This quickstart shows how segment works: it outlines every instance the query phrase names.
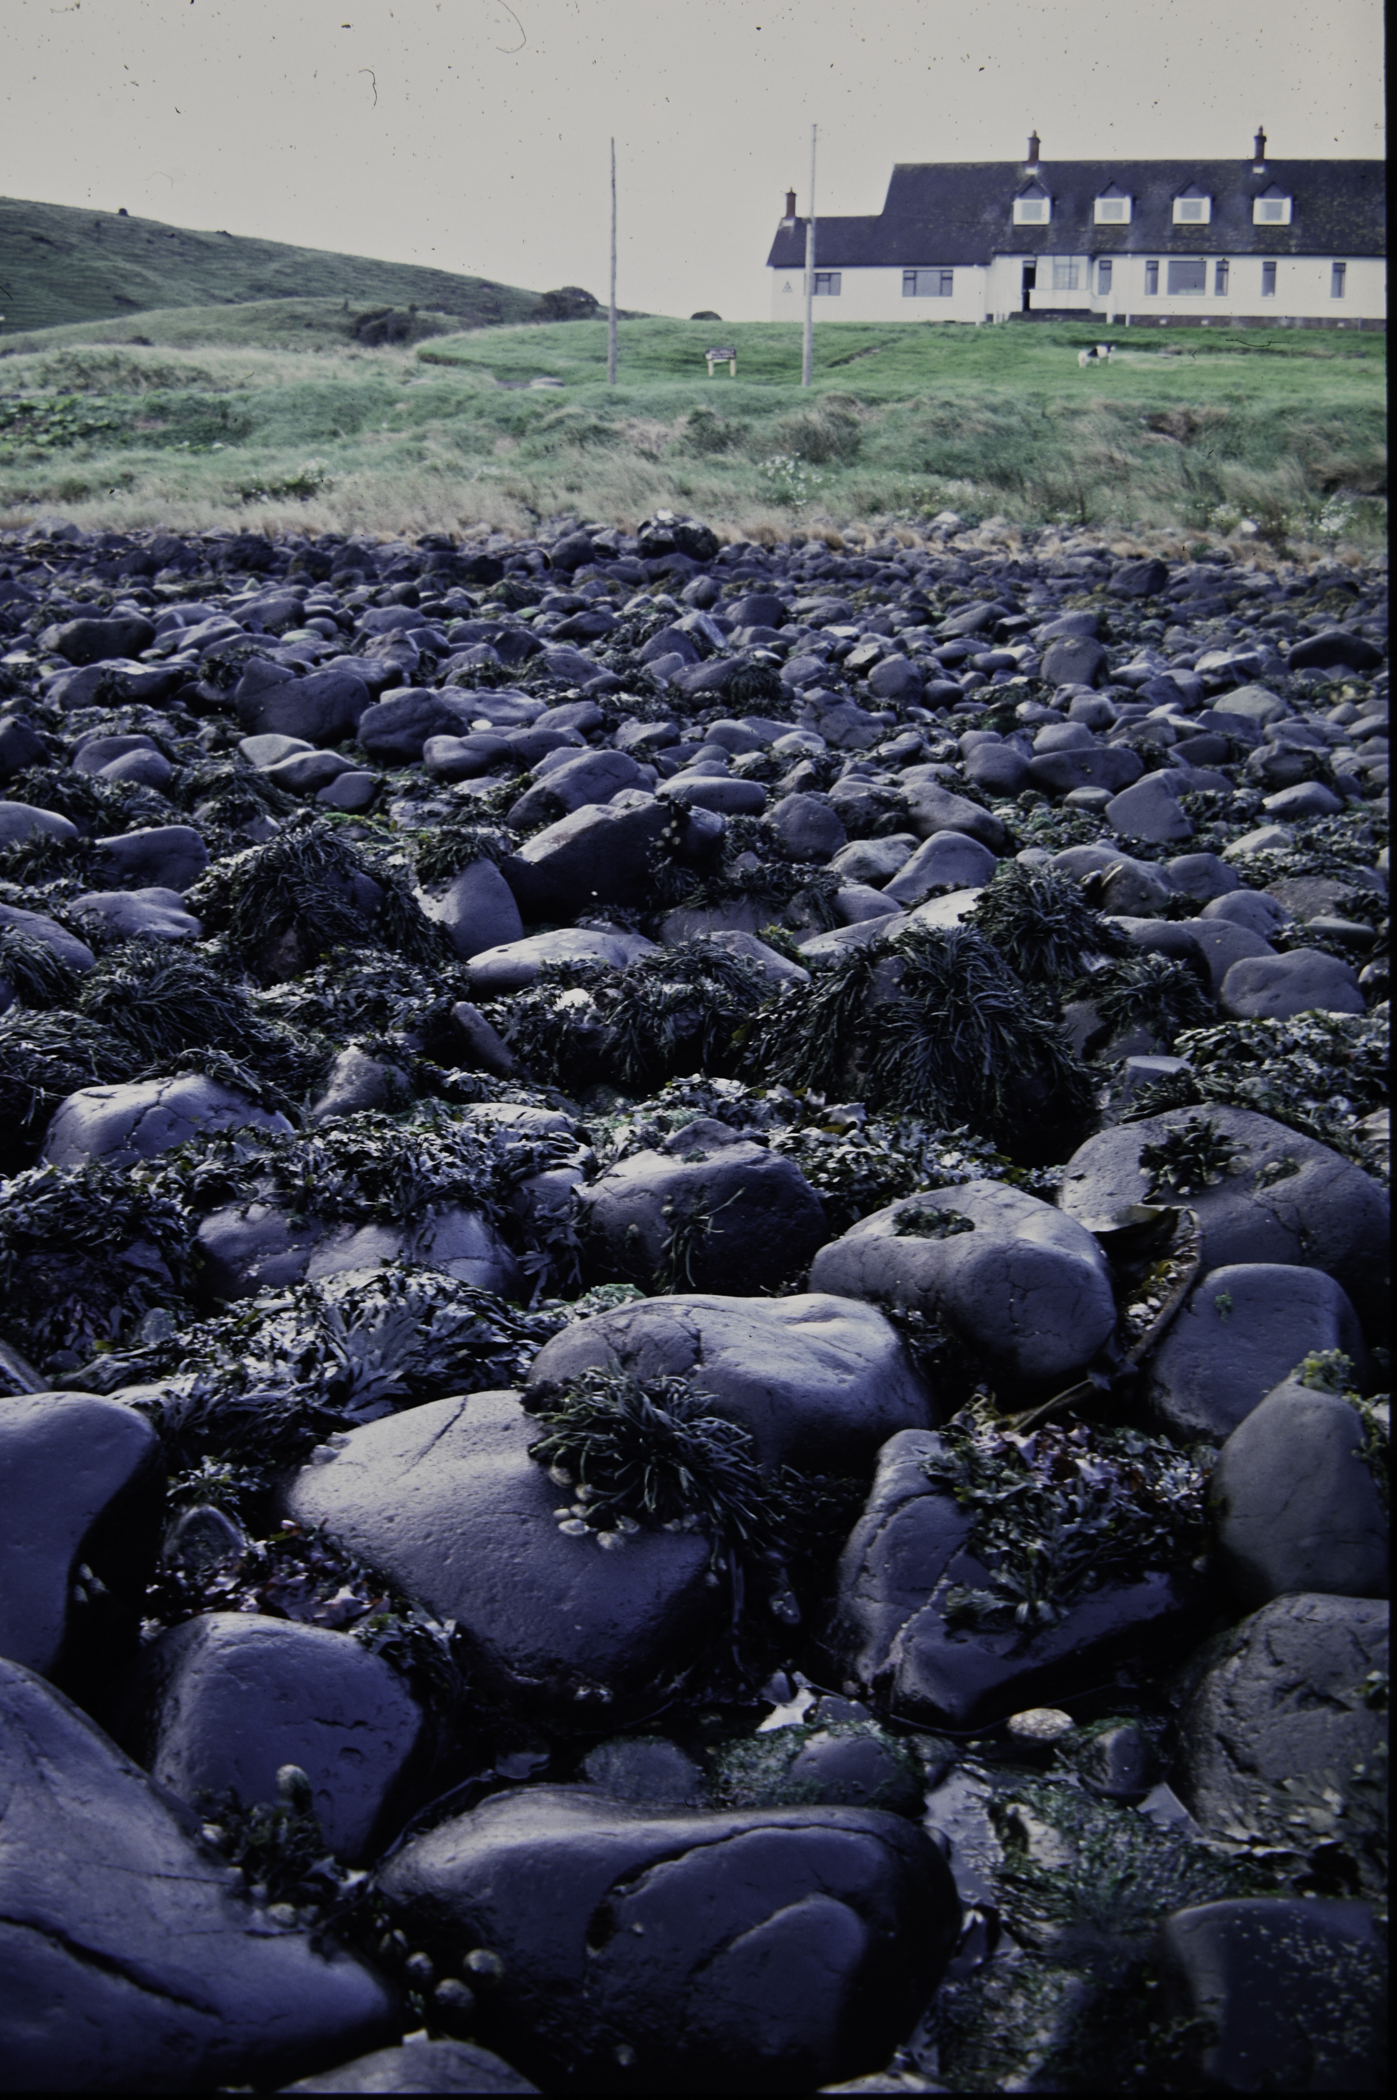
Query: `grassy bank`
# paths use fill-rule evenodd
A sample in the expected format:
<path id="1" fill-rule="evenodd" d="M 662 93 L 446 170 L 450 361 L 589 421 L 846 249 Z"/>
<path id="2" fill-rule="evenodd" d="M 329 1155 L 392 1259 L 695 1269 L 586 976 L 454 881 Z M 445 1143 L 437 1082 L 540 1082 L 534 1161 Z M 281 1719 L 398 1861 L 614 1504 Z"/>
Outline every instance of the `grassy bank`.
<path id="1" fill-rule="evenodd" d="M 973 519 L 1224 533 L 1248 522 L 1270 541 L 1377 541 L 1385 531 L 1384 337 L 1323 332 L 1118 332 L 1111 365 L 1079 369 L 1076 353 L 1096 332 L 1070 326 L 827 325 L 817 331 L 815 388 L 799 388 L 799 330 L 787 324 L 721 324 L 639 319 L 621 323 L 620 385 L 606 388 L 603 322 L 495 328 L 371 350 L 335 338 L 334 302 L 278 301 L 25 337 L 0 363 L 0 514 L 9 521 L 57 509 L 87 524 L 201 526 L 259 519 L 280 529 L 405 531 L 493 525 L 524 529 L 563 509 L 627 525 L 665 503 L 755 537 L 869 521 L 918 524 L 947 506 Z M 738 348 L 738 377 L 707 379 L 702 350 L 719 339 Z"/>

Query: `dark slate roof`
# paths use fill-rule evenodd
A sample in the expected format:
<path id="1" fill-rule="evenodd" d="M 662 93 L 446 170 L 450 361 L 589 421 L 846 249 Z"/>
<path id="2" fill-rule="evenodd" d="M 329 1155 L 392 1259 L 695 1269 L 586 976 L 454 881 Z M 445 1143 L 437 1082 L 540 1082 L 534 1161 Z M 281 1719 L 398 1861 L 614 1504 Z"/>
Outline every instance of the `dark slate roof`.
<path id="1" fill-rule="evenodd" d="M 817 218 L 817 265 L 826 268 L 988 263 L 995 254 L 1082 253 L 1374 256 L 1385 254 L 1385 180 L 1382 160 L 1268 160 L 1260 173 L 1248 161 L 1045 161 L 1035 170 L 1010 162 L 895 165 L 883 213 L 877 216 Z M 780 226 L 768 258 L 771 267 L 800 270 L 804 262 L 805 220 Z M 1028 191 L 1035 176 L 1052 198 L 1052 219 L 1043 226 L 1013 224 L 1012 200 Z M 1094 200 L 1113 186 L 1134 199 L 1130 223 L 1098 226 L 1093 217 Z M 1278 188 L 1293 199 L 1290 225 L 1255 225 L 1252 219 L 1253 200 Z M 1211 221 L 1208 225 L 1172 223 L 1173 199 L 1184 192 L 1212 196 Z"/>

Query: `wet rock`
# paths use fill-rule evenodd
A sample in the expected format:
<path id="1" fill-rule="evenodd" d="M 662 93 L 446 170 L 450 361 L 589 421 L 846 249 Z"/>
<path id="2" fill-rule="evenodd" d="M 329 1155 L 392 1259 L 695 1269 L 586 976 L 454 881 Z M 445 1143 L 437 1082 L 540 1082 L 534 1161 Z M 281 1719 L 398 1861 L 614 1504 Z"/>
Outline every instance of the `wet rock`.
<path id="1" fill-rule="evenodd" d="M 1181 1717 L 1181 1769 L 1175 1784 L 1207 1833 L 1233 1838 L 1255 1833 L 1275 1844 L 1316 1843 L 1329 1834 L 1361 1849 L 1381 1832 L 1386 1822 L 1386 1720 L 1384 1690 L 1388 1659 L 1388 1611 L 1385 1601 L 1301 1593 L 1278 1597 L 1247 1618 L 1204 1654 L 1204 1669 Z"/>
<path id="2" fill-rule="evenodd" d="M 45 1392 L 0 1399 L 0 1655 L 73 1688 L 85 1688 L 113 1647 L 133 1648 L 144 1585 L 158 1554 L 165 1470 L 158 1438 L 144 1417 L 117 1403 L 86 1394 Z"/>
<path id="3" fill-rule="evenodd" d="M 1043 658 L 1041 675 L 1045 683 L 1055 686 L 1070 684 L 1092 687 L 1100 683 L 1108 663 L 1107 651 L 1100 642 L 1087 635 L 1062 636 L 1052 641 Z"/>
<path id="4" fill-rule="evenodd" d="M 1175 1110 L 1097 1133 L 1067 1163 L 1059 1199 L 1062 1210 L 1090 1228 L 1108 1226 L 1134 1204 L 1186 1202 L 1199 1219 L 1203 1272 L 1237 1263 L 1274 1263 L 1322 1269 L 1339 1283 L 1365 1322 L 1379 1316 L 1386 1303 L 1387 1198 L 1381 1186 L 1339 1153 L 1251 1111 L 1219 1106 L 1205 1110 Z M 1205 1142 L 1227 1148 L 1201 1185 L 1184 1164 L 1175 1174 L 1165 1158 L 1155 1170 L 1140 1163 L 1145 1146 L 1183 1147 L 1178 1156 L 1186 1161 L 1200 1131 Z"/>
<path id="5" fill-rule="evenodd" d="M 1160 771 L 1147 774 L 1132 786 L 1115 795 L 1107 805 L 1104 813 L 1109 826 L 1121 836 L 1138 838 L 1154 843 L 1163 843 L 1192 837 L 1194 827 L 1180 804 L 1181 785 L 1171 773 Z"/>
<path id="6" fill-rule="evenodd" d="M 1279 956 L 1242 958 L 1228 970 L 1218 997 L 1222 1013 L 1233 1019 L 1287 1019 L 1308 1011 L 1363 1013 L 1366 1005 L 1353 966 L 1320 950 L 1301 948 Z"/>
<path id="7" fill-rule="evenodd" d="M 150 646 L 155 637 L 154 624 L 142 615 L 131 613 L 105 618 L 79 618 L 46 628 L 39 638 L 41 648 L 62 656 L 71 664 L 80 666 L 95 664 L 110 658 L 133 658 Z"/>
<path id="8" fill-rule="evenodd" d="M 5 1959 L 0 1965 L 0 2020 L 6 2039 L 6 2079 L 17 2090 L 190 2092 L 222 2084 L 269 2083 L 386 2043 L 397 2027 L 394 1997 L 376 1974 L 326 1940 L 280 1926 L 230 1887 L 227 1868 L 198 1848 L 197 1827 L 76 1708 L 25 1669 L 0 1663 L 0 1776 L 7 1804 L 0 1887 Z"/>
<path id="9" fill-rule="evenodd" d="M 1030 762 L 1023 752 L 1005 744 L 986 744 L 971 751 L 965 762 L 965 774 L 970 783 L 985 793 L 1005 799 L 1015 797 L 1029 785 L 1031 777 Z"/>
<path id="10" fill-rule="evenodd" d="M 595 961 L 621 969 L 658 946 L 639 934 L 578 928 L 514 939 L 476 951 L 470 959 L 471 988 L 481 997 L 491 998 L 522 989 L 536 981 L 545 967 L 554 963 Z"/>
<path id="11" fill-rule="evenodd" d="M 900 1429 L 926 1424 L 932 1403 L 891 1325 L 870 1306 L 824 1293 L 755 1300 L 685 1292 L 626 1305 L 572 1325 L 545 1345 L 533 1362 L 527 1393 L 532 1403 L 556 1393 L 587 1369 L 621 1367 L 642 1380 L 662 1375 L 689 1376 L 696 1390 L 712 1397 L 714 1413 L 740 1423 L 753 1434 L 760 1462 L 769 1469 L 783 1464 L 847 1474 L 867 1469 L 882 1441 Z"/>
<path id="12" fill-rule="evenodd" d="M 301 1523 L 318 1525 L 439 1615 L 457 1621 L 487 1679 L 527 1705 L 614 1718 L 653 1699 L 657 1685 L 681 1678 L 712 1634 L 719 1594 L 707 1584 L 709 1542 L 697 1533 L 639 1532 L 608 1552 L 591 1533 L 575 1537 L 559 1529 L 560 1491 L 528 1453 L 540 1431 L 511 1392 L 435 1401 L 350 1432 L 325 1460 L 299 1472 L 286 1494 L 287 1512 Z"/>
<path id="13" fill-rule="evenodd" d="M 1362 1903 L 1245 1897 L 1176 1911 L 1161 1928 L 1157 1957 L 1166 1987 L 1170 2012 L 1204 2030 L 1200 2068 L 1210 2088 L 1234 2091 L 1381 2091 L 1386 2083 L 1387 1959 L 1371 1913 Z"/>
<path id="14" fill-rule="evenodd" d="M 0 903 L 0 930 L 11 927 L 48 947 L 68 968 L 82 974 L 94 967 L 96 959 L 91 949 L 67 929 L 45 914 L 33 912 L 20 907 Z"/>
<path id="15" fill-rule="evenodd" d="M 75 915 L 92 914 L 109 934 L 122 939 L 149 938 L 196 941 L 202 934 L 202 922 L 185 910 L 180 892 L 171 888 L 149 886 L 142 889 L 86 892 L 73 899 L 69 908 Z"/>
<path id="16" fill-rule="evenodd" d="M 282 2088 L 286 2092 L 339 2094 L 381 2093 L 533 2094 L 540 2091 L 497 2055 L 473 2043 L 418 2035 L 397 2046 L 374 2052 Z"/>
<path id="17" fill-rule="evenodd" d="M 209 863 L 208 850 L 200 833 L 193 826 L 168 824 L 93 840 L 94 874 L 116 885 L 138 888 L 157 887 L 181 892 L 190 888 Z"/>
<path id="18" fill-rule="evenodd" d="M 95 1158 L 121 1168 L 185 1143 L 198 1134 L 248 1127 L 286 1133 L 293 1127 L 282 1114 L 262 1109 L 244 1094 L 195 1072 L 172 1078 L 86 1088 L 69 1096 L 58 1108 L 46 1134 L 40 1158 L 57 1166 L 70 1166 Z"/>
<path id="19" fill-rule="evenodd" d="M 992 880 L 997 864 L 995 855 L 978 839 L 953 831 L 942 831 L 925 841 L 884 886 L 881 894 L 909 911 L 940 891 L 982 886 Z"/>
<path id="20" fill-rule="evenodd" d="M 425 914 L 444 927 L 459 958 L 469 961 L 484 952 L 523 939 L 523 924 L 514 895 L 494 861 L 485 858 L 469 863 L 439 893 L 420 898 Z"/>
<path id="21" fill-rule="evenodd" d="M 1371 1597 L 1388 1595 L 1388 1521 L 1370 1466 L 1365 1459 L 1367 1436 L 1361 1414 L 1344 1399 L 1288 1378 L 1266 1395 L 1224 1442 L 1210 1486 L 1219 1549 L 1243 1601 L 1253 1608 L 1281 1595 L 1309 1592 Z"/>
<path id="22" fill-rule="evenodd" d="M 615 1165 L 592 1187 L 587 1203 L 589 1259 L 604 1276 L 619 1276 L 652 1289 L 677 1284 L 699 1291 L 747 1295 L 783 1286 L 804 1271 L 827 1235 L 823 1204 L 792 1160 L 739 1137 L 727 1126 L 705 1118 L 678 1131 L 657 1151 L 638 1152 Z"/>
<path id="23" fill-rule="evenodd" d="M 1007 849 L 1008 835 L 1002 821 L 991 813 L 933 781 L 922 781 L 903 791 L 912 829 L 926 840 L 942 832 L 955 832 L 979 841 L 995 854 L 1001 854 Z"/>
<path id="24" fill-rule="evenodd" d="M 324 1229 L 318 1223 L 301 1220 L 279 1205 L 256 1201 L 219 1207 L 201 1219 L 195 1238 L 200 1260 L 199 1285 L 202 1292 L 215 1299 L 227 1301 L 254 1296 L 260 1289 L 285 1286 L 302 1281 Z"/>
<path id="25" fill-rule="evenodd" d="M 0 849 L 38 835 L 45 835 L 62 840 L 76 839 L 79 835 L 76 825 L 59 813 L 21 803 L 0 800 Z"/>
<path id="26" fill-rule="evenodd" d="M 569 918 L 604 905 L 643 906 L 652 894 L 652 859 L 674 818 L 664 802 L 648 798 L 633 804 L 588 805 L 538 833 L 503 864 L 503 872 L 526 919 Z"/>
<path id="27" fill-rule="evenodd" d="M 312 1787 L 312 1804 L 330 1852 L 351 1863 L 376 1856 L 411 1803 L 405 1782 L 426 1747 L 426 1716 L 394 1668 L 344 1633 L 241 1612 L 205 1613 L 163 1633 L 144 1653 L 124 1737 L 154 1781 L 189 1802 L 204 1788 L 215 1795 L 232 1789 L 244 1807 L 278 1800 L 278 1770 L 289 1763 L 306 1772 Z"/>
<path id="28" fill-rule="evenodd" d="M 768 820 L 783 848 L 793 859 L 803 861 L 827 861 L 848 843 L 845 828 L 828 797 L 817 794 L 786 794 L 771 807 Z"/>
<path id="29" fill-rule="evenodd" d="M 1000 1182 L 982 1181 L 918 1193 L 871 1215 L 819 1251 L 810 1270 L 812 1288 L 941 1315 L 1012 1376 L 1036 1381 L 1058 1379 L 1084 1368 L 1112 1333 L 1117 1317 L 1108 1266 L 1093 1234 L 1042 1200 Z"/>
<path id="30" fill-rule="evenodd" d="M 1358 1318 L 1339 1284 L 1319 1269 L 1267 1264 L 1235 1264 L 1209 1271 L 1195 1286 L 1148 1363 L 1149 1402 L 1161 1421 L 1178 1437 L 1220 1439 L 1229 1436 L 1274 1387 L 1311 1353 L 1338 1350 L 1360 1360 L 1365 1354 Z"/>
<path id="31" fill-rule="evenodd" d="M 1216 917 L 1184 922 L 1198 950 L 1206 960 L 1211 993 L 1214 998 L 1220 997 L 1228 972 L 1239 962 L 1276 955 L 1269 941 L 1247 926 L 1229 918 Z"/>
<path id="32" fill-rule="evenodd" d="M 404 1106 L 410 1097 L 411 1088 L 407 1074 L 401 1067 L 371 1056 L 355 1045 L 351 1045 L 336 1055 L 327 1075 L 324 1090 L 309 1110 L 311 1121 L 324 1122 L 366 1110 L 391 1110 Z"/>
<path id="33" fill-rule="evenodd" d="M 522 1290 L 522 1277 L 517 1261 L 485 1213 L 459 1206 L 444 1206 L 406 1223 L 343 1224 L 325 1229 L 310 1252 L 305 1271 L 306 1280 L 312 1282 L 356 1270 L 376 1268 L 387 1263 L 407 1262 L 435 1269 L 482 1290 L 513 1298 Z"/>
<path id="34" fill-rule="evenodd" d="M 509 813 L 510 824 L 522 829 L 548 822 L 592 804 L 603 805 L 624 789 L 644 786 L 654 775 L 643 775 L 636 761 L 624 752 L 613 750 L 585 751 L 552 767 L 513 805 Z"/>
<path id="35" fill-rule="evenodd" d="M 678 1745 L 662 1737 L 622 1737 L 599 1745 L 587 1754 L 580 1769 L 582 1780 L 615 1800 L 658 1806 L 696 1807 L 705 1805 L 707 1791 L 702 1770 Z"/>
<path id="36" fill-rule="evenodd" d="M 1061 796 L 1082 788 L 1103 788 L 1114 797 L 1141 779 L 1145 764 L 1136 752 L 1124 745 L 1089 745 L 1072 749 L 1035 754 L 1028 767 L 1030 783 L 1044 793 Z"/>
<path id="37" fill-rule="evenodd" d="M 302 677 L 273 677 L 274 665 L 251 665 L 233 694 L 233 707 L 247 734 L 279 734 L 303 739 L 316 746 L 335 743 L 356 733 L 370 709 L 373 696 L 365 679 L 342 668 L 327 668 Z"/>
<path id="38" fill-rule="evenodd" d="M 944 1969 L 959 1926 L 959 1906 L 948 1869 L 925 1835 L 899 1818 L 870 1810 L 820 1808 L 699 1815 L 641 1809 L 585 1789 L 541 1787 L 501 1795 L 408 1844 L 382 1872 L 378 1884 L 407 1931 L 448 1952 L 487 1945 L 503 1964 L 497 1987 L 482 2003 L 480 2033 L 546 2086 L 605 2086 L 609 2091 L 809 2090 L 884 2063 Z"/>

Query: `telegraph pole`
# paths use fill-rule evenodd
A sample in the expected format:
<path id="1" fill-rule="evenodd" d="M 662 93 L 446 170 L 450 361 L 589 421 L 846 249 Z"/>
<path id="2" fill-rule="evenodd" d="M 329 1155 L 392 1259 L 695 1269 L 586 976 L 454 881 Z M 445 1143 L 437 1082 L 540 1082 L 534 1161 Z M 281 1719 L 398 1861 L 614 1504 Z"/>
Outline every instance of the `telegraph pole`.
<path id="1" fill-rule="evenodd" d="M 815 194 L 816 126 L 812 124 L 810 189 L 805 252 L 805 306 L 802 363 L 802 386 L 808 388 L 812 385 L 813 362 L 813 313 L 814 277 L 816 250 L 815 221 Z"/>
<path id="2" fill-rule="evenodd" d="M 611 221 L 610 290 L 608 333 L 608 384 L 614 386 L 617 378 L 617 318 L 616 295 L 617 244 L 616 158 L 614 136 L 610 145 L 611 169 Z"/>

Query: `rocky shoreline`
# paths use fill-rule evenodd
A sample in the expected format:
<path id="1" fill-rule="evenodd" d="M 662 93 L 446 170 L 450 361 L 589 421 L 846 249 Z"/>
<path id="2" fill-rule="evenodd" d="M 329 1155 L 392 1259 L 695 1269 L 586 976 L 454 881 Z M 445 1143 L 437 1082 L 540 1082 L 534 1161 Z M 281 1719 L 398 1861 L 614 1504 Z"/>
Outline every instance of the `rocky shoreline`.
<path id="1" fill-rule="evenodd" d="M 6 2090 L 599 2091 L 1374 2090 L 1385 2085 L 1387 1580 L 1387 570 L 1200 543 L 1175 560 L 1068 531 L 973 530 L 947 513 L 915 544 L 737 543 L 664 512 L 631 534 L 560 518 L 531 541 L 90 533 L 59 522 L 0 534 L 0 1725 L 7 1842 L 0 1856 L 0 2087 Z"/>

